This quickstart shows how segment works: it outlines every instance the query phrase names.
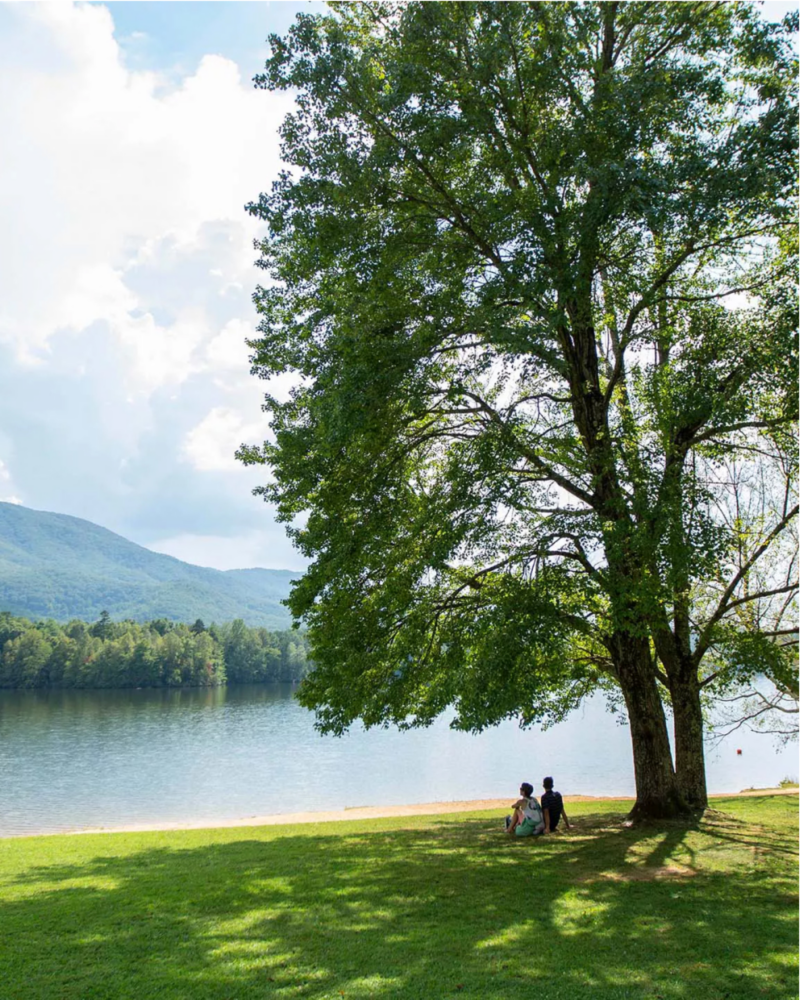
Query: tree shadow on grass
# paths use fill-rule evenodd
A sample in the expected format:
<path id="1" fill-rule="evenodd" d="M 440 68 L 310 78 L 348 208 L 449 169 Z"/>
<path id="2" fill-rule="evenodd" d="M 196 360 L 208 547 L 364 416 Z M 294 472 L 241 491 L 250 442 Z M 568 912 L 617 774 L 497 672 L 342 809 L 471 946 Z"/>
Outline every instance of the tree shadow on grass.
<path id="1" fill-rule="evenodd" d="M 765 873 L 776 860 L 784 866 L 785 835 L 718 816 L 690 827 L 678 824 L 657 829 L 621 829 L 618 815 L 580 819 L 573 834 L 511 842 L 487 819 L 468 819 L 414 828 L 358 832 L 335 825 L 291 831 L 213 831 L 185 836 L 185 847 L 153 846 L 122 856 L 98 856 L 78 863 L 30 868 L 3 909 L 4 939 L 13 941 L 0 980 L 14 985 L 3 1000 L 94 998 L 313 998 L 368 997 L 505 999 L 511 994 L 541 998 L 782 998 L 793 995 L 792 955 L 796 946 L 796 911 Z M 732 870 L 714 870 L 714 851 L 726 850 L 726 838 L 746 860 Z"/>

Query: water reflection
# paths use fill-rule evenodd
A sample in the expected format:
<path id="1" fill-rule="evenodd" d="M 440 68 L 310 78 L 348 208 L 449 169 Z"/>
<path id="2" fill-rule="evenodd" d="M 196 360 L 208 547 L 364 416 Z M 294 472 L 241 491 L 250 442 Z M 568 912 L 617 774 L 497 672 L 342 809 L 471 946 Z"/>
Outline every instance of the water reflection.
<path id="1" fill-rule="evenodd" d="M 513 795 L 521 779 L 538 784 L 545 773 L 554 773 L 563 793 L 632 794 L 633 784 L 628 731 L 605 712 L 602 700 L 590 701 L 567 722 L 544 733 L 507 723 L 476 737 L 452 731 L 443 719 L 428 729 L 409 733 L 356 728 L 344 738 L 322 737 L 313 729 L 313 717 L 292 699 L 292 685 L 258 685 L 210 689 L 166 690 L 0 692 L 0 834 L 186 821 L 232 819 L 273 813 Z M 767 739 L 741 734 L 734 747 L 729 741 L 710 754 L 709 775 L 712 790 L 734 791 L 747 786 L 772 784 L 797 770 L 793 749 L 778 755 Z"/>

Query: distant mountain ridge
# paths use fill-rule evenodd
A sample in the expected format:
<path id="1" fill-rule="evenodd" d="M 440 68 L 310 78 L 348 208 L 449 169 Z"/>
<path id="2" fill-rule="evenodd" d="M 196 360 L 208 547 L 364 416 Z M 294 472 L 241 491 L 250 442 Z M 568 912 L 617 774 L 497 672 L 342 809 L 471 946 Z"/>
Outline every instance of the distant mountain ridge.
<path id="1" fill-rule="evenodd" d="M 116 619 L 127 618 L 142 621 L 159 618 L 190 622 L 199 618 L 220 623 L 241 617 L 250 626 L 285 629 L 292 623 L 288 610 L 279 603 L 289 595 L 290 582 L 300 576 L 297 571 L 254 569 L 220 571 L 193 565 L 145 548 L 91 522 L 68 515 L 40 511 L 0 501 L 0 610 L 35 619 L 39 618 L 95 620 L 104 608 Z"/>

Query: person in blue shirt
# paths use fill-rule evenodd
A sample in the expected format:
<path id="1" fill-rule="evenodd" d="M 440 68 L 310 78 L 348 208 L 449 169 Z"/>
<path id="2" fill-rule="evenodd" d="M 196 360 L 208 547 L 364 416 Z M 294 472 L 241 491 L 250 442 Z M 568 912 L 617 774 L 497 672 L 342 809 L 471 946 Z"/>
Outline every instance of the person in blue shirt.
<path id="1" fill-rule="evenodd" d="M 555 831 L 562 816 L 567 830 L 571 828 L 565 811 L 561 794 L 553 790 L 554 780 L 549 776 L 543 779 L 544 793 L 541 798 L 541 805 L 544 817 L 545 832 L 550 833 Z"/>

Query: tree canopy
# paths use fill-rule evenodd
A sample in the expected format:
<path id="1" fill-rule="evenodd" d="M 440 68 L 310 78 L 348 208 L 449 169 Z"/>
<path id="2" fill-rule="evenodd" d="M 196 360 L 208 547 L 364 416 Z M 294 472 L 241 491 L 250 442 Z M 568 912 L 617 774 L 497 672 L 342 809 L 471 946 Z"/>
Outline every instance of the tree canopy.
<path id="1" fill-rule="evenodd" d="M 307 622 L 316 667 L 300 694 L 325 730 L 341 731 L 354 721 L 422 725 L 453 704 L 456 725 L 475 730 L 512 715 L 526 723 L 557 719 L 597 685 L 622 694 L 630 721 L 639 813 L 663 816 L 706 803 L 700 698 L 712 655 L 730 668 L 745 647 L 783 671 L 789 651 L 776 637 L 795 592 L 795 555 L 779 549 L 796 517 L 793 424 L 796 419 L 796 331 L 792 300 L 796 121 L 791 24 L 769 26 L 747 3 L 369 3 L 333 3 L 331 16 L 301 16 L 285 38 L 276 38 L 259 87 L 296 91 L 298 105 L 282 126 L 285 173 L 249 210 L 268 224 L 259 262 L 269 277 L 255 297 L 261 318 L 253 371 L 265 379 L 291 371 L 299 380 L 288 401 L 267 393 L 275 442 L 240 450 L 244 462 L 271 464 L 275 482 L 263 488 L 312 565 L 290 598 L 292 612 Z M 762 456 L 785 486 L 782 504 L 746 531 L 727 503 L 729 463 L 760 464 Z M 676 755 L 671 758 L 664 709 L 674 712 Z M 752 575 L 770 562 L 756 591 Z"/>

